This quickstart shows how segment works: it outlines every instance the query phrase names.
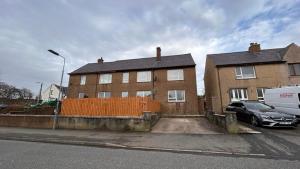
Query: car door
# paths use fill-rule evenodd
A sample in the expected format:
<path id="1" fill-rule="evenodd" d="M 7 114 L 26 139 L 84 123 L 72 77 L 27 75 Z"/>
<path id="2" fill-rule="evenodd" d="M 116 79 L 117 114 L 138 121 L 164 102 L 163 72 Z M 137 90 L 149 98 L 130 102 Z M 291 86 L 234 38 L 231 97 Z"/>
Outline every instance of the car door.
<path id="1" fill-rule="evenodd" d="M 240 103 L 232 103 L 230 106 L 232 107 L 232 111 L 236 112 L 236 115 L 238 120 L 242 120 L 242 116 L 241 107 Z"/>
<path id="2" fill-rule="evenodd" d="M 241 116 L 242 120 L 243 118 L 243 121 L 248 122 L 250 122 L 250 112 L 248 111 L 243 103 L 240 103 L 240 110 L 241 114 L 240 112 Z"/>

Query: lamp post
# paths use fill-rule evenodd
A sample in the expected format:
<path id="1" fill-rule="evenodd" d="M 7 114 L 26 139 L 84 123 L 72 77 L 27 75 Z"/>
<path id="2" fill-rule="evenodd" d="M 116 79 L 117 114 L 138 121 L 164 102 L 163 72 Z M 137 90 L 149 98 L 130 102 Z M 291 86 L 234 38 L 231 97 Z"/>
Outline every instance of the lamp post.
<path id="1" fill-rule="evenodd" d="M 61 97 L 62 85 L 63 77 L 64 73 L 65 61 L 65 57 L 62 56 L 58 53 L 50 49 L 48 51 L 53 54 L 62 58 L 63 60 L 63 67 L 62 71 L 60 84 L 59 95 L 58 95 L 56 107 L 54 113 L 55 113 L 54 117 L 53 128 L 54 131 L 56 129 L 57 117 L 58 117 L 59 105 L 59 101 Z"/>
<path id="2" fill-rule="evenodd" d="M 39 96 L 38 95 L 37 105 L 39 103 L 41 99 L 41 95 L 43 84 L 42 82 L 38 82 L 36 83 L 40 84 Z"/>

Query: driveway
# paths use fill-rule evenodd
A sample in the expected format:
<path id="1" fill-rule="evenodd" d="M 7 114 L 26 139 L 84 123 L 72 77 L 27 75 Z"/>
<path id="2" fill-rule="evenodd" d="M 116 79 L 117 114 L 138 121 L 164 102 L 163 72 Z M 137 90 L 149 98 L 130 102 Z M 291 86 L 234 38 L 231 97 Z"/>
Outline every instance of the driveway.
<path id="1" fill-rule="evenodd" d="M 224 133 L 224 130 L 208 122 L 206 118 L 161 118 L 158 122 L 152 129 L 152 133 L 175 133 L 180 134 L 178 133 L 191 134 L 220 134 Z"/>

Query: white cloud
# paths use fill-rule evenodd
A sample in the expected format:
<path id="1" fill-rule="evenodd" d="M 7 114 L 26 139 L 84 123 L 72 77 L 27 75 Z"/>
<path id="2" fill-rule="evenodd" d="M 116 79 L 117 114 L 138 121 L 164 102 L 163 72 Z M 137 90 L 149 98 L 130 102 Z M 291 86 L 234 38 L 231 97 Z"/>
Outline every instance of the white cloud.
<path id="1" fill-rule="evenodd" d="M 45 1 L 37 3 L 29 0 L 25 2 L 21 1 L 4 1 L 0 2 L 0 55 L 3 65 L 0 69 L 0 79 L 14 84 L 21 87 L 28 87 L 38 92 L 38 86 L 34 83 L 41 80 L 46 83 L 59 82 L 62 61 L 46 51 L 51 48 L 65 56 L 67 61 L 66 72 L 70 72 L 89 62 L 94 62 L 102 56 L 107 61 L 154 56 L 156 47 L 161 46 L 163 55 L 187 53 L 191 53 L 197 65 L 197 73 L 198 91 L 203 90 L 203 76 L 206 53 L 214 53 L 246 50 L 250 42 L 255 41 L 262 43 L 262 48 L 282 47 L 292 42 L 300 43 L 297 38 L 300 34 L 299 29 L 300 25 L 298 19 L 300 15 L 299 0 L 294 1 L 248 0 L 239 1 L 231 0 L 218 1 L 192 0 L 188 1 L 172 0 L 162 1 L 158 0 L 148 1 L 144 0 L 122 1 L 79 1 L 58 0 L 49 2 Z M 64 84 L 67 85 L 67 77 Z"/>

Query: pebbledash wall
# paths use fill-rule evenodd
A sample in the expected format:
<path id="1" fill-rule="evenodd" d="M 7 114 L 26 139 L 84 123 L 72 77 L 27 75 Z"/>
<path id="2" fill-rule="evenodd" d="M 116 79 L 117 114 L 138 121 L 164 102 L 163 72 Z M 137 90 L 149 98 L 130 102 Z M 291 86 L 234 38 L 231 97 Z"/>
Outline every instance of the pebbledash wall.
<path id="1" fill-rule="evenodd" d="M 85 85 L 80 85 L 80 75 L 70 75 L 68 93 L 68 98 L 78 98 L 78 94 L 81 92 L 85 93 L 90 98 L 96 98 L 99 91 L 107 91 L 111 92 L 111 97 L 121 97 L 122 91 L 128 91 L 128 96 L 136 96 L 136 91 L 153 91 L 153 99 L 159 101 L 161 104 L 161 113 L 166 114 L 198 114 L 198 103 L 197 96 L 196 77 L 195 66 L 188 67 L 182 67 L 166 69 L 160 69 L 148 70 L 152 72 L 152 78 L 151 82 L 142 82 L 144 83 L 137 82 L 137 71 L 125 71 L 129 73 L 129 83 L 122 83 L 122 72 L 112 72 L 112 83 L 108 84 L 99 84 L 99 73 L 90 74 L 86 74 L 86 81 Z M 168 90 L 185 90 L 185 102 L 168 102 Z M 171 69 L 183 69 L 184 73 L 184 80 L 172 81 L 167 81 L 167 70 Z M 140 71 L 146 71 L 145 69 Z"/>

